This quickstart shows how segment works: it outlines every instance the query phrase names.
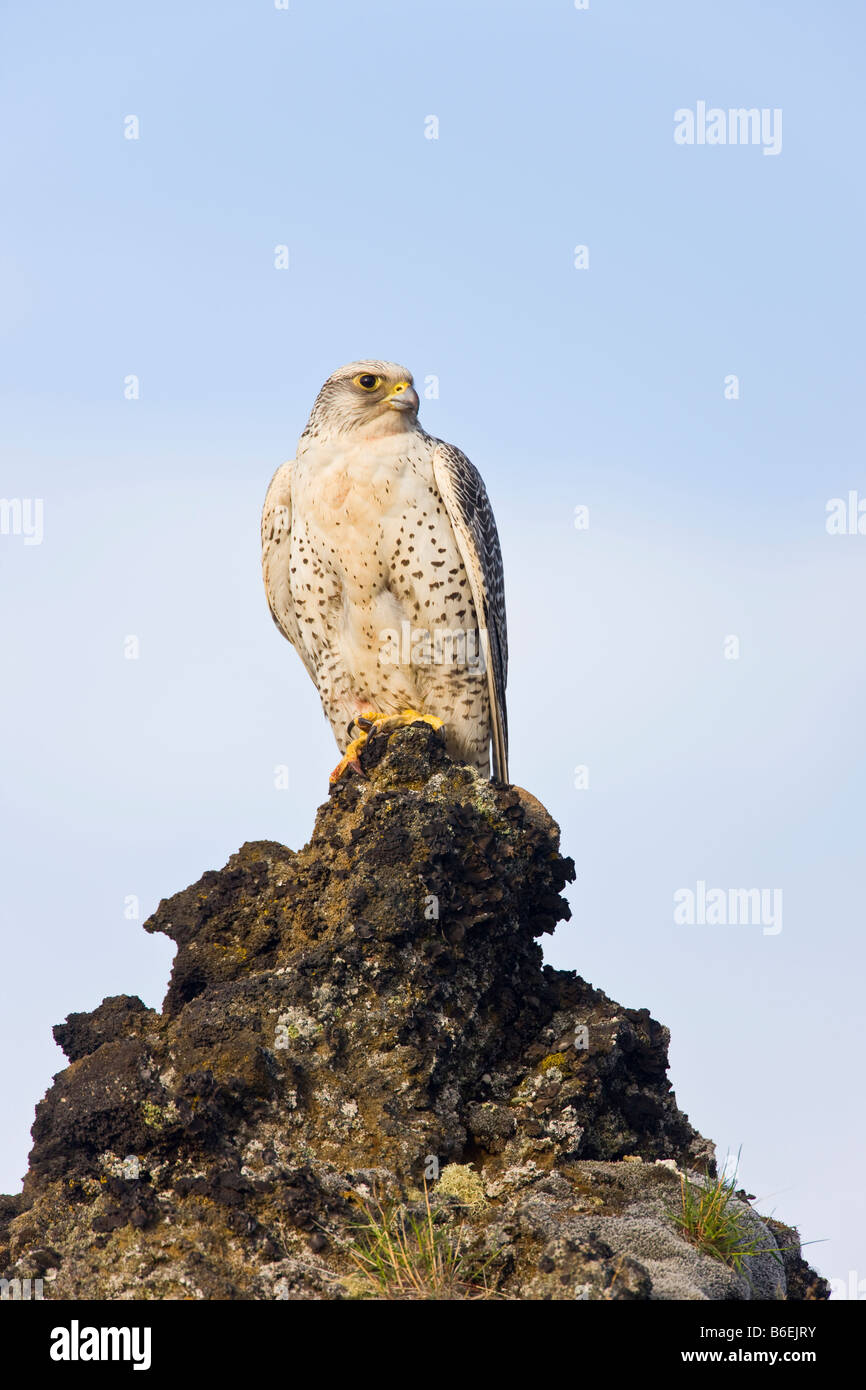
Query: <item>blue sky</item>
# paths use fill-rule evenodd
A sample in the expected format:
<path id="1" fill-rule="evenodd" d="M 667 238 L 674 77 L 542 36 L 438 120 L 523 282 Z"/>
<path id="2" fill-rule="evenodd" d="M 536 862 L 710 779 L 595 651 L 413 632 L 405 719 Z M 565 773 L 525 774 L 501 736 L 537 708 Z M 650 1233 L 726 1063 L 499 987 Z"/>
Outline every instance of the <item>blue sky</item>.
<path id="1" fill-rule="evenodd" d="M 224 861 L 246 838 L 305 843 L 336 752 L 311 682 L 267 615 L 259 571 L 258 514 L 270 474 L 293 450 L 321 380 L 353 357 L 385 357 L 439 380 L 439 398 L 421 402 L 426 429 L 463 447 L 485 476 L 502 534 L 509 613 L 512 776 L 548 805 L 578 866 L 573 919 L 547 948 L 549 958 L 672 1028 L 671 1076 L 681 1106 L 724 1153 L 742 1146 L 741 1179 L 781 1218 L 798 1224 L 824 1274 L 865 1279 L 862 1109 L 863 823 L 866 535 L 827 535 L 826 502 L 866 486 L 862 444 L 864 13 L 855 3 L 609 0 L 406 4 L 310 0 L 150 5 L 18 6 L 0 18 L 2 149 L 2 497 L 43 500 L 43 543 L 0 534 L 6 673 L 2 697 L 4 982 L 0 1027 L 4 1138 L 0 1190 L 18 1190 L 34 1104 L 63 1062 L 50 1025 L 117 992 L 160 1004 L 170 966 L 169 944 L 140 930 L 158 901 Z M 712 887 L 783 889 L 784 929 L 673 924 L 673 894 L 702 880 Z M 697 105 L 782 109 L 782 149 L 675 144 L 674 112 Z M 291 767 L 289 790 L 273 786 L 278 764 Z M 575 246 L 589 247 L 589 269 L 574 269 Z M 576 506 L 589 507 L 589 529 L 574 529 Z M 138 116 L 139 139 L 123 138 L 127 116 Z M 139 377 L 140 399 L 124 399 L 128 376 Z"/>

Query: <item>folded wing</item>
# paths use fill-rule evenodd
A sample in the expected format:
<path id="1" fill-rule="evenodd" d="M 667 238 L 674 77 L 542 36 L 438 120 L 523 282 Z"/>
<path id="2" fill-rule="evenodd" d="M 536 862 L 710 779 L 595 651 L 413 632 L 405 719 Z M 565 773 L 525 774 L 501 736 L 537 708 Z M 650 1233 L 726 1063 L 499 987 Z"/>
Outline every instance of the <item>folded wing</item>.
<path id="1" fill-rule="evenodd" d="M 495 780 L 508 781 L 508 738 L 505 690 L 507 675 L 507 639 L 503 569 L 499 539 L 492 510 L 480 473 L 458 448 L 438 441 L 433 457 L 434 478 L 445 506 L 467 572 L 479 626 L 487 635 L 486 648 L 488 687 L 491 718 L 492 767 Z"/>

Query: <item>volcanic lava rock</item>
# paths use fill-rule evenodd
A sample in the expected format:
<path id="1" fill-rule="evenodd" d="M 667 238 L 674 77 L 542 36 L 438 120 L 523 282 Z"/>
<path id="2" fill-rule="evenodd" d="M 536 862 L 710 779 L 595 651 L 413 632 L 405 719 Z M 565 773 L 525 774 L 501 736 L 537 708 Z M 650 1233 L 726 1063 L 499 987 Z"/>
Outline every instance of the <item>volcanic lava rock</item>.
<path id="1" fill-rule="evenodd" d="M 695 1183 L 715 1172 L 713 1150 L 678 1108 L 667 1077 L 668 1031 L 646 1011 L 622 1008 L 576 975 L 544 966 L 538 938 L 571 916 L 561 891 L 574 876 L 573 862 L 560 856 L 558 828 L 537 800 L 519 788 L 492 784 L 448 760 L 439 734 L 420 724 L 371 740 L 362 757 L 366 776 L 343 778 L 320 809 L 310 844 L 297 853 L 275 842 L 247 843 L 220 869 L 162 903 L 145 928 L 171 936 L 178 948 L 162 1013 L 127 995 L 108 999 L 90 1014 L 73 1013 L 54 1033 L 70 1061 L 37 1108 L 30 1165 L 21 1195 L 0 1198 L 0 1266 L 9 1280 L 44 1277 L 45 1298 L 338 1299 L 376 1292 L 362 1270 L 366 1223 L 425 1221 L 429 1201 L 436 1238 L 455 1251 L 448 1288 L 432 1287 L 427 1296 L 586 1299 L 826 1297 L 826 1286 L 801 1259 L 797 1234 L 742 1207 L 759 1249 L 739 1273 L 686 1241 L 674 1221 L 684 1173 Z"/>

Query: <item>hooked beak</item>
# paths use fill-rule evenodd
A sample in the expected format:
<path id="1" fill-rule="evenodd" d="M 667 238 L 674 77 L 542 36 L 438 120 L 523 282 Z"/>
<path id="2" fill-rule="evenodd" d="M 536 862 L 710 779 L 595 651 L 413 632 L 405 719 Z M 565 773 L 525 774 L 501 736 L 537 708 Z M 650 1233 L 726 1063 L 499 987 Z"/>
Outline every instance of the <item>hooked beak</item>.
<path id="1" fill-rule="evenodd" d="M 402 381 L 395 384 L 385 398 L 385 402 L 389 407 L 399 410 L 417 410 L 419 405 L 419 398 L 413 387 L 406 381 Z"/>

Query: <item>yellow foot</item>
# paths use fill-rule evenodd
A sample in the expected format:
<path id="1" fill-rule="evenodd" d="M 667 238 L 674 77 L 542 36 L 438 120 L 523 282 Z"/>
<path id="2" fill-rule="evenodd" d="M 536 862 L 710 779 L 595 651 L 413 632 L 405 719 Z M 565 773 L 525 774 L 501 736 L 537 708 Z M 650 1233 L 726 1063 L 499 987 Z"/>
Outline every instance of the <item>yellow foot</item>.
<path id="1" fill-rule="evenodd" d="M 350 742 L 342 759 L 330 776 L 330 784 L 335 784 L 350 767 L 360 775 L 364 775 L 359 758 L 360 752 L 372 732 L 379 734 L 389 734 L 401 727 L 418 722 L 425 723 L 435 730 L 441 728 L 445 722 L 440 718 L 432 715 L 426 715 L 413 709 L 407 709 L 396 715 L 379 714 L 373 711 L 364 711 L 355 718 L 349 726 L 349 733 L 355 723 L 362 731 L 359 737 Z"/>
<path id="2" fill-rule="evenodd" d="M 350 742 L 343 757 L 330 775 L 329 781 L 332 785 L 339 781 L 345 772 L 350 768 L 354 769 L 360 776 L 364 775 L 359 759 L 360 752 L 367 740 L 367 734 L 365 733 Z"/>
<path id="3" fill-rule="evenodd" d="M 396 715 L 370 714 L 362 713 L 356 721 L 360 728 L 368 733 L 373 732 L 390 734 L 398 728 L 418 722 L 423 722 L 435 729 L 442 727 L 444 722 L 441 718 L 431 715 L 426 715 L 413 709 L 407 709 Z"/>

